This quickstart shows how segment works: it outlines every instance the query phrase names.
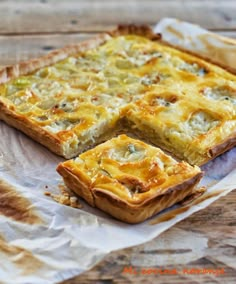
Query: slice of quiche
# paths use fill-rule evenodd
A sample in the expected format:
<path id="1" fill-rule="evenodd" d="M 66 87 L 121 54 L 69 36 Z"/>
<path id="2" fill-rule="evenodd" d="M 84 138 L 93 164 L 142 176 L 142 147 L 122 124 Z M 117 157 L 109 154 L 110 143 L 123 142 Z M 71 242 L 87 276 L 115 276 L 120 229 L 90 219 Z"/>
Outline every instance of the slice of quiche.
<path id="1" fill-rule="evenodd" d="M 58 165 L 57 170 L 63 178 L 66 185 L 74 192 L 86 200 L 92 206 L 99 208 L 120 220 L 130 223 L 138 223 L 171 206 L 182 200 L 187 196 L 193 193 L 195 185 L 198 183 L 202 175 L 201 170 L 196 166 L 192 166 L 184 162 L 178 162 L 166 154 L 158 148 L 149 145 L 139 140 L 133 139 L 123 134 L 79 155 L 76 159 L 66 161 Z"/>

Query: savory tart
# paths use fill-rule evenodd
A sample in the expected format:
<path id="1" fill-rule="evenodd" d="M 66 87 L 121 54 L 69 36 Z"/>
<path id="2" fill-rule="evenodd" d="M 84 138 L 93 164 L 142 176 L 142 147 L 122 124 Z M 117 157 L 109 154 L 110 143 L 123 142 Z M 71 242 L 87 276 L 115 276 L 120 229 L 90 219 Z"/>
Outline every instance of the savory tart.
<path id="1" fill-rule="evenodd" d="M 58 165 L 57 170 L 63 178 L 66 185 L 74 192 L 86 200 L 92 206 L 99 208 L 120 220 L 130 223 L 137 223 L 144 220 L 182 200 L 193 192 L 195 186 L 199 181 L 202 175 L 201 169 L 196 166 L 192 166 L 185 162 L 178 162 L 158 148 L 154 147 L 143 142 L 129 137 L 125 135 L 120 135 L 81 154 L 77 158 L 63 162 Z"/>
<path id="2" fill-rule="evenodd" d="M 193 164 L 201 165 L 232 147 L 236 144 L 236 124 L 235 120 L 236 96 L 236 77 L 222 68 L 200 58 L 166 45 L 161 40 L 159 35 L 155 35 L 148 27 L 127 26 L 119 28 L 115 31 L 98 36 L 92 40 L 70 47 L 55 51 L 44 57 L 3 69 L 0 73 L 0 119 L 19 129 L 54 152 L 66 158 L 74 157 L 89 148 L 112 137 L 119 127 L 121 119 L 125 118 L 126 124 L 132 126 L 131 130 L 136 128 L 143 136 L 147 136 L 155 144 L 167 150 L 176 156 Z"/>
<path id="3" fill-rule="evenodd" d="M 236 122 L 235 115 L 236 105 L 233 100 L 236 102 L 236 97 L 230 96 L 230 90 L 227 90 L 225 85 L 221 90 L 218 84 L 217 90 L 213 87 L 206 86 L 201 85 L 200 89 L 192 88 L 189 86 L 182 86 L 181 88 L 169 87 L 158 87 L 151 92 L 147 93 L 143 99 L 131 103 L 123 110 L 126 124 L 130 128 L 132 132 L 135 132 L 144 139 L 162 148 L 169 152 L 174 156 L 182 160 L 183 159 L 193 165 L 201 165 L 233 146 L 236 142 Z M 191 91 L 191 96 L 187 93 Z"/>

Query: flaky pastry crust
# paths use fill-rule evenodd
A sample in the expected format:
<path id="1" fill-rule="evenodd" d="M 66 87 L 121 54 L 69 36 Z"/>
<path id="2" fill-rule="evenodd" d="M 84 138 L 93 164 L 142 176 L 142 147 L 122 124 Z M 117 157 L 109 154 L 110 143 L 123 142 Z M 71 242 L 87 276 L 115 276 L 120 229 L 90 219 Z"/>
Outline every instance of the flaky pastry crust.
<path id="1" fill-rule="evenodd" d="M 69 57 L 69 56 L 87 51 L 87 50 L 95 48 L 103 44 L 110 39 L 119 35 L 134 34 L 147 37 L 152 40 L 158 40 L 161 36 L 158 34 L 154 34 L 148 26 L 142 26 L 128 25 L 130 26 L 119 25 L 117 29 L 98 35 L 91 39 L 77 44 L 68 46 L 51 52 L 46 55 L 10 66 L 8 66 L 0 70 L 0 84 L 3 84 L 21 76 L 30 74 L 44 67 L 49 66 Z M 89 141 L 83 145 L 72 151 L 65 145 L 65 141 L 61 140 L 58 136 L 44 129 L 38 124 L 33 122 L 25 115 L 17 113 L 15 105 L 1 98 L 1 89 L 0 91 L 0 120 L 4 121 L 11 126 L 18 129 L 56 154 L 67 158 L 71 158 L 77 155 L 81 152 L 100 142 L 112 137 L 114 130 L 114 125 L 104 130 L 96 139 L 96 141 Z"/>
<path id="2" fill-rule="evenodd" d="M 63 178 L 66 185 L 70 189 L 88 202 L 91 206 L 99 208 L 120 220 L 130 223 L 139 223 L 154 215 L 162 210 L 171 206 L 179 202 L 189 195 L 193 193 L 194 188 L 202 176 L 201 170 L 197 167 L 191 166 L 184 162 L 177 162 L 159 149 L 125 135 L 120 135 L 82 154 L 74 160 L 70 160 L 59 164 L 57 170 Z"/>
<path id="3" fill-rule="evenodd" d="M 207 61 L 202 60 L 201 57 L 189 57 L 189 52 L 185 52 L 179 53 L 179 49 L 174 49 L 161 40 L 161 35 L 153 33 L 149 26 L 121 25 L 116 30 L 99 35 L 90 40 L 71 46 L 56 50 L 44 56 L 11 66 L 5 68 L 0 71 L 0 94 L 0 118 L 12 126 L 20 130 L 55 153 L 66 158 L 70 158 L 106 139 L 111 138 L 119 122 L 120 118 L 124 115 L 130 124 L 134 123 L 134 127 L 145 136 L 142 127 L 133 120 L 130 120 L 130 110 L 119 112 L 124 106 L 127 110 L 127 104 L 133 100 L 133 105 L 139 98 L 142 102 L 144 96 L 148 96 L 149 90 L 155 92 L 159 92 L 154 86 L 161 84 L 169 91 L 170 86 L 176 84 L 176 90 L 178 91 L 179 80 L 183 80 L 183 84 L 187 84 L 181 93 L 189 93 L 186 102 L 190 98 L 194 92 L 194 88 L 202 79 L 200 78 L 206 76 L 206 82 L 214 81 L 221 82 L 223 77 L 227 86 L 231 84 L 230 99 L 234 105 L 236 104 L 234 84 L 235 78 L 231 73 L 225 73 L 223 69 L 217 69 L 217 66 L 213 66 Z M 17 99 L 13 102 L 9 100 L 7 96 L 2 95 L 3 90 L 6 83 L 25 75 L 42 70 L 47 66 L 51 69 L 57 63 L 67 59 L 76 54 L 80 54 L 79 57 L 83 58 L 84 54 L 92 49 L 100 47 L 116 38 L 123 35 L 124 36 L 136 35 L 152 41 L 150 42 L 158 41 L 160 48 L 155 49 L 153 54 L 146 51 L 142 54 L 135 55 L 132 62 L 127 62 L 132 66 L 126 66 L 127 61 L 123 60 L 126 55 L 122 49 L 117 60 L 115 67 L 122 71 L 121 75 L 124 76 L 124 70 L 131 69 L 134 64 L 142 64 L 142 60 L 152 70 L 152 66 L 158 60 L 163 62 L 160 66 L 160 74 L 155 74 L 158 69 L 149 74 L 145 68 L 141 69 L 140 74 L 133 70 L 134 79 L 127 77 L 127 80 L 140 80 L 139 86 L 135 89 L 132 94 L 124 94 L 128 89 L 128 85 L 123 89 L 119 89 L 119 92 L 114 88 L 116 99 L 120 102 L 114 101 L 114 95 L 112 94 L 112 99 L 104 98 L 113 108 L 112 112 L 108 112 L 109 107 L 104 104 L 103 110 L 100 106 L 92 108 L 92 104 L 105 92 L 109 92 L 109 84 L 107 89 L 101 90 L 96 89 L 96 82 L 93 87 L 95 90 L 90 93 L 89 86 L 84 94 L 84 98 L 89 93 L 93 102 L 89 104 L 91 114 L 89 125 L 85 133 L 84 126 L 84 118 L 71 118 L 70 111 L 61 109 L 62 107 L 57 104 L 54 105 L 50 111 L 49 116 L 56 113 L 55 117 L 64 111 L 66 117 L 64 126 L 56 132 L 49 128 L 44 127 L 44 121 L 39 122 L 31 119 L 24 111 L 19 112 Z M 172 148 L 166 142 L 158 141 L 158 134 L 156 139 L 151 139 L 152 142 L 170 152 L 181 159 L 184 159 L 193 164 L 201 165 L 212 159 L 231 148 L 236 144 L 236 127 L 231 127 L 226 134 L 223 130 L 223 136 L 210 144 L 209 148 L 205 143 L 199 152 L 194 153 L 199 157 L 191 157 L 191 152 L 184 153 L 176 147 Z M 168 77 L 169 75 L 165 68 L 164 64 L 168 57 L 162 56 L 166 52 L 170 52 L 172 57 L 179 56 L 179 59 L 167 64 L 173 64 L 173 71 L 171 71 L 174 79 Z M 225 121 L 235 121 L 235 108 L 225 109 L 230 106 L 228 101 L 224 108 L 231 116 L 226 115 Z M 35 93 L 29 94 L 25 93 L 20 99 L 30 96 L 34 99 Z M 145 45 L 140 38 L 135 45 L 142 45 L 145 50 Z M 156 126 L 149 125 L 151 131 L 157 131 Z M 203 90 L 198 90 L 198 96 L 208 88 L 207 85 Z M 210 100 L 205 104 L 215 104 L 214 100 Z M 81 113 L 87 113 L 86 104 Z M 113 77 L 111 83 L 107 76 L 110 85 L 115 84 Z M 59 122 L 56 120 L 53 126 L 58 127 Z M 197 105 L 201 100 L 201 95 L 196 102 Z M 219 132 L 215 131 L 215 136 L 219 137 Z M 40 119 L 47 120 L 43 114 Z M 140 116 L 140 112 L 136 112 L 136 116 Z M 139 52 L 139 48 L 133 52 L 135 53 Z M 102 51 L 109 52 L 109 48 Z M 75 125 L 81 123 L 81 127 Z M 222 98 L 226 97 L 223 92 Z M 128 44 L 129 38 L 124 38 L 126 39 Z M 46 85 L 44 90 L 48 90 Z M 175 117 L 171 118 L 174 122 Z M 99 78 L 94 75 L 98 81 Z M 159 49 L 162 51 L 158 54 Z M 144 116 L 142 121 L 145 122 Z M 69 77 L 69 81 L 73 77 Z M 101 93 L 96 95 L 98 91 Z M 118 103 L 117 107 L 114 105 Z"/>

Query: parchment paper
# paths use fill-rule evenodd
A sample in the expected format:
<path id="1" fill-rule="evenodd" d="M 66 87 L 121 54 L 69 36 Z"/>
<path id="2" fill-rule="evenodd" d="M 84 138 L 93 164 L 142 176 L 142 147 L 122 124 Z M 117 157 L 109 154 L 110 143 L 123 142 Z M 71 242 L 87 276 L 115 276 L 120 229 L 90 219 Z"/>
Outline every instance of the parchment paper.
<path id="1" fill-rule="evenodd" d="M 0 183 L 0 255 L 2 262 L 0 268 L 0 283 L 56 283 L 77 275 L 89 269 L 102 259 L 105 255 L 112 251 L 140 244 L 149 241 L 181 220 L 195 212 L 204 208 L 220 197 L 225 195 L 236 187 L 236 148 L 218 158 L 204 166 L 205 176 L 200 185 L 208 186 L 207 194 L 211 193 L 212 197 L 197 203 L 168 221 L 158 222 L 159 215 L 143 223 L 136 225 L 129 225 L 115 220 L 99 210 L 90 207 L 83 202 L 83 209 L 76 209 L 59 204 L 43 194 L 45 190 L 59 193 L 58 185 L 62 180 L 55 170 L 58 163 L 63 160 L 16 130 L 0 121 L 0 181 L 12 185 L 14 194 L 19 202 L 12 205 L 17 206 L 21 204 L 21 197 L 27 201 L 25 206 L 26 212 L 19 219 L 10 213 L 15 211 L 3 201 L 13 194 L 2 191 Z M 189 42 L 189 37 L 193 38 L 208 32 L 198 27 L 170 19 L 164 19 L 155 29 L 162 33 L 168 31 L 166 40 L 185 47 Z M 180 25 L 183 33 L 181 38 L 172 36 L 166 26 L 171 26 L 178 30 Z M 161 214 L 168 214 L 169 210 Z M 170 210 L 176 210 L 175 206 Z M 222 45 L 227 43 L 221 41 Z"/>
<path id="2" fill-rule="evenodd" d="M 219 35 L 208 31 L 199 26 L 184 22 L 177 19 L 169 18 L 164 18 L 155 26 L 154 31 L 157 32 L 161 32 L 163 40 L 177 46 L 181 47 L 185 49 L 196 53 L 208 58 L 213 61 L 220 64 L 232 68 L 235 72 L 236 70 L 235 64 L 236 60 L 236 40 Z"/>

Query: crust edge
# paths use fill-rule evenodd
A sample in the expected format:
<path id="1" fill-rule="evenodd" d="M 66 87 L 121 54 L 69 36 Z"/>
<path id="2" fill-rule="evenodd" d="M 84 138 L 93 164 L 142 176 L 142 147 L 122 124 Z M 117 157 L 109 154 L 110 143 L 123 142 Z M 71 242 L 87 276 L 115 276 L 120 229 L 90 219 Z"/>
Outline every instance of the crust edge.
<path id="1" fill-rule="evenodd" d="M 105 192 L 101 189 L 97 188 L 91 188 L 83 182 L 67 168 L 63 166 L 63 162 L 57 168 L 58 173 L 62 176 L 64 181 L 68 188 L 78 195 L 84 199 L 92 206 L 98 208 L 116 218 L 120 220 L 131 224 L 140 223 L 161 211 L 179 202 L 189 195 L 192 194 L 195 187 L 203 176 L 202 172 L 197 173 L 192 177 L 186 180 L 182 183 L 172 187 L 167 188 L 163 194 L 156 195 L 152 198 L 145 200 L 140 204 L 131 204 L 115 196 Z"/>
<path id="2" fill-rule="evenodd" d="M 67 57 L 78 52 L 82 52 L 88 49 L 99 46 L 109 40 L 111 36 L 117 36 L 131 33 L 146 36 L 151 39 L 160 39 L 160 35 L 155 35 L 149 26 L 123 25 L 119 25 L 115 30 L 97 35 L 90 39 L 79 43 L 75 45 L 72 45 L 52 51 L 46 55 L 23 62 L 11 66 L 7 66 L 0 70 L 0 84 L 6 83 L 10 80 L 22 75 L 26 75 L 40 68 L 42 68 L 55 63 L 66 58 Z M 46 131 L 39 126 L 35 124 L 26 117 L 18 114 L 12 109 L 0 98 L 0 120 L 4 121 L 9 125 L 21 131 L 53 152 L 66 158 L 71 158 L 70 154 L 66 153 L 63 149 L 63 143 L 54 135 Z"/>
<path id="3" fill-rule="evenodd" d="M 176 186 L 169 190 L 164 194 L 157 196 L 140 206 L 128 206 L 120 200 L 117 200 L 113 198 L 109 198 L 109 195 L 103 194 L 102 192 L 98 192 L 94 193 L 95 206 L 100 209 L 114 217 L 124 222 L 132 224 L 136 224 L 142 222 L 155 215 L 163 210 L 168 208 L 181 201 L 188 196 L 192 194 L 196 185 L 202 177 L 201 173 L 181 184 Z"/>
<path id="4" fill-rule="evenodd" d="M 172 46 L 169 44 L 161 40 L 161 34 L 155 34 L 149 26 L 145 25 L 137 26 L 139 25 L 119 25 L 115 30 L 98 35 L 89 40 L 81 42 L 76 45 L 69 46 L 56 50 L 55 50 L 44 56 L 14 65 L 3 68 L 0 72 L 0 84 L 8 81 L 19 76 L 28 74 L 40 68 L 47 66 L 63 59 L 77 52 L 86 50 L 90 48 L 98 46 L 108 40 L 112 36 L 117 36 L 127 34 L 135 34 L 144 36 L 152 40 L 158 40 L 162 43 L 168 46 Z M 37 126 L 25 117 L 18 115 L 13 111 L 8 109 L 10 108 L 0 100 L 0 119 L 4 120 L 8 124 L 20 130 L 35 140 L 48 148 L 53 152 L 57 154 L 65 157 L 63 150 L 62 144 L 58 138 L 41 128 L 43 127 Z M 236 144 L 236 138 L 234 137 L 227 141 L 224 142 L 220 145 L 218 145 L 211 149 L 209 149 L 209 154 L 210 158 L 203 162 L 201 165 L 226 151 Z M 203 59 L 220 67 L 233 74 L 236 74 L 236 71 L 221 65 L 199 55 L 180 48 L 173 45 L 174 49 L 180 50 L 186 53 L 197 57 L 198 58 Z M 18 122 L 19 119 L 22 122 Z M 22 123 L 23 119 L 25 123 Z"/>
<path id="5" fill-rule="evenodd" d="M 15 112 L 10 110 L 5 104 L 0 101 L 0 120 L 1 120 L 5 121 L 8 125 L 13 127 L 21 131 L 29 137 L 36 141 L 58 155 L 62 155 L 63 151 L 63 149 L 61 141 L 55 136 L 51 134 L 46 131 L 41 127 L 31 122 L 25 117 L 21 115 L 17 115 Z"/>

